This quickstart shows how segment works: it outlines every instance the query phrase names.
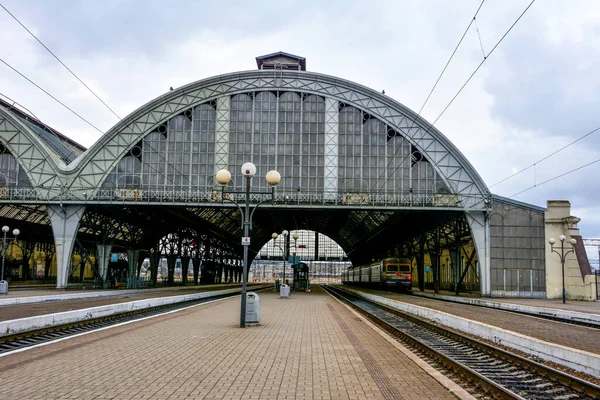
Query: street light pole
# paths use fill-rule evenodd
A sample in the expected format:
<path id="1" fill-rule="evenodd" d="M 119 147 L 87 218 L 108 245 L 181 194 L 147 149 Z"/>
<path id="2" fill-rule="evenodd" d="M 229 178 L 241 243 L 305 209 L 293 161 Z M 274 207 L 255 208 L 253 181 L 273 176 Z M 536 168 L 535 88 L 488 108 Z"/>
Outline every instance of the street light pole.
<path id="1" fill-rule="evenodd" d="M 221 200 L 231 202 L 237 205 L 242 215 L 243 222 L 242 222 L 244 234 L 242 240 L 242 244 L 244 248 L 243 253 L 242 288 L 241 299 L 241 304 L 240 327 L 245 329 L 246 323 L 246 286 L 248 266 L 248 248 L 250 244 L 250 239 L 249 235 L 251 226 L 252 217 L 254 210 L 264 202 L 259 202 L 254 208 L 251 215 L 250 210 L 251 179 L 256 173 L 256 167 L 252 162 L 248 162 L 242 165 L 241 170 L 242 175 L 246 178 L 245 195 L 245 204 L 243 209 L 238 203 L 232 200 L 225 198 L 225 193 L 240 193 L 238 192 L 225 192 L 225 187 L 231 180 L 231 173 L 225 169 L 219 170 L 216 175 L 216 180 L 222 187 L 222 193 Z M 266 175 L 266 181 L 271 187 L 270 193 L 264 192 L 253 192 L 256 194 L 270 194 L 272 203 L 275 199 L 274 194 L 274 186 L 280 182 L 281 178 L 280 174 L 276 170 L 271 170 Z"/>
<path id="2" fill-rule="evenodd" d="M 283 230 L 281 234 L 284 238 L 284 248 L 278 245 L 275 241 L 279 236 L 276 232 L 272 234 L 273 241 L 273 245 L 279 248 L 282 252 L 282 262 L 283 260 L 282 269 L 282 283 L 285 283 L 285 272 L 286 254 L 284 249 L 285 247 L 285 242 L 289 233 L 287 230 Z"/>
<path id="3" fill-rule="evenodd" d="M 566 302 L 566 298 L 565 275 L 565 261 L 568 254 L 573 253 L 575 249 L 573 246 L 578 242 L 573 238 L 570 239 L 569 242 L 571 244 L 572 248 L 565 253 L 564 243 L 566 239 L 566 235 L 560 235 L 559 239 L 561 243 L 560 252 L 553 247 L 556 242 L 555 238 L 551 238 L 547 241 L 551 246 L 551 251 L 559 255 L 561 261 L 562 279 L 562 301 L 564 305 Z"/>
<path id="4" fill-rule="evenodd" d="M 297 251 L 297 241 L 299 237 L 299 233 L 295 232 L 291 235 L 294 241 L 293 263 L 294 267 L 293 268 L 294 271 L 292 275 L 292 280 L 297 274 L 298 263 L 297 256 L 298 258 Z M 293 281 L 293 286 L 294 288 L 295 284 Z"/>
<path id="5" fill-rule="evenodd" d="M 249 245 L 243 245 L 243 268 L 242 285 L 241 304 L 240 327 L 245 329 L 246 309 L 246 302 L 247 298 L 246 291 L 246 285 L 248 266 L 248 249 Z M 254 172 L 251 174 L 246 172 L 246 196 L 245 201 L 244 224 L 244 237 L 249 239 L 249 232 L 250 224 L 249 220 L 250 216 L 249 212 L 250 188 L 251 179 L 257 169 L 254 166 Z M 246 163 L 242 168 L 242 172 L 244 175 L 244 166 L 250 163 Z"/>
<path id="6" fill-rule="evenodd" d="M 3 237 L 2 261 L 2 266 L 0 278 L 0 294 L 8 294 L 8 282 L 4 280 L 5 260 L 6 247 L 7 235 L 10 229 L 7 225 L 2 227 Z M 12 231 L 14 238 L 8 240 L 15 240 L 20 233 L 20 229 L 15 229 Z"/>

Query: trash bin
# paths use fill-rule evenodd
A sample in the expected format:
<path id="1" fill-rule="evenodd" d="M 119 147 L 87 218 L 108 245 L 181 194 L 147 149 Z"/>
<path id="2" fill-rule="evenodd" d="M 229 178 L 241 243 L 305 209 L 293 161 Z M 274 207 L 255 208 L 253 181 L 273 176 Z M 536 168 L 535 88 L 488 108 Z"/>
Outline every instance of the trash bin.
<path id="1" fill-rule="evenodd" d="M 275 280 L 275 290 L 278 291 L 280 290 L 280 282 L 279 280 Z"/>
<path id="2" fill-rule="evenodd" d="M 0 294 L 7 294 L 8 292 L 8 281 L 4 280 L 3 280 L 1 281 L 0 282 Z"/>
<path id="3" fill-rule="evenodd" d="M 288 298 L 290 293 L 290 287 L 286 284 L 282 284 L 280 288 L 280 298 Z"/>
<path id="4" fill-rule="evenodd" d="M 254 292 L 248 292 L 246 295 L 246 323 L 251 324 L 259 324 L 261 317 L 261 312 L 260 299 L 258 295 Z"/>

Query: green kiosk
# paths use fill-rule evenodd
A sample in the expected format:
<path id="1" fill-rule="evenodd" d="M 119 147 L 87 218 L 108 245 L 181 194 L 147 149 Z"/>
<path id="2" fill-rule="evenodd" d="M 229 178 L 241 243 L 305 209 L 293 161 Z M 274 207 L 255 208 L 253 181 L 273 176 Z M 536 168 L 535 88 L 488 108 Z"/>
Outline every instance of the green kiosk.
<path id="1" fill-rule="evenodd" d="M 302 262 L 298 262 L 293 265 L 294 274 L 293 272 L 293 289 L 298 290 L 309 291 L 310 287 L 309 276 L 309 269 L 308 265 Z"/>

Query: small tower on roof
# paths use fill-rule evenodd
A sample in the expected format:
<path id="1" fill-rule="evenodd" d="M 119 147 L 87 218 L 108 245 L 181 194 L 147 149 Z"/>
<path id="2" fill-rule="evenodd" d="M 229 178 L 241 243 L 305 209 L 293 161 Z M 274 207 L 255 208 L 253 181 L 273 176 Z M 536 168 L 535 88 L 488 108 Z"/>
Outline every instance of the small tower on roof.
<path id="1" fill-rule="evenodd" d="M 306 71 L 306 59 L 302 57 L 280 51 L 278 52 L 256 57 L 257 66 L 259 70 L 275 69 L 292 70 Z"/>

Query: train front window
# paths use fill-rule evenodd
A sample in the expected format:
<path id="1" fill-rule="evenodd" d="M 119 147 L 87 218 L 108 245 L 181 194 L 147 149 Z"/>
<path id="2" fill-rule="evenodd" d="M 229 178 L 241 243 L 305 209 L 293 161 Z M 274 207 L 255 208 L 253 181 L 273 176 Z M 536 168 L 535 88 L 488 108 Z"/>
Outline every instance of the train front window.
<path id="1" fill-rule="evenodd" d="M 411 271 L 411 266 L 409 265 L 387 265 L 386 267 L 386 271 L 389 272 L 397 272 L 410 273 Z"/>

